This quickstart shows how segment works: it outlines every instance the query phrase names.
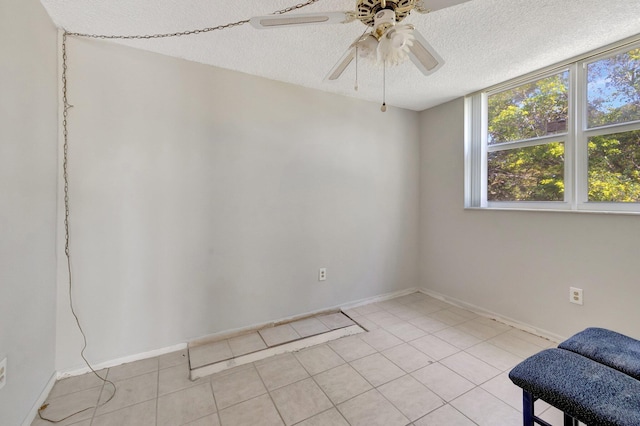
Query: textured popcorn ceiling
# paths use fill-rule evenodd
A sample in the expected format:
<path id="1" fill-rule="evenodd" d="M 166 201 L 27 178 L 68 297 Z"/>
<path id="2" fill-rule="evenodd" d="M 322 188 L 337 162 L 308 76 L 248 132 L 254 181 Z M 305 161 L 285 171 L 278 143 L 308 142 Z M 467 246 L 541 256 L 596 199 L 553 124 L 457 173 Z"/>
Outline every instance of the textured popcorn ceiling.
<path id="1" fill-rule="evenodd" d="M 640 34 L 640 0 L 474 0 L 423 15 L 412 12 L 405 22 L 414 24 L 445 60 L 445 65 L 433 75 L 425 77 L 409 61 L 387 70 L 387 103 L 394 106 L 421 110 L 624 38 Z M 382 69 L 361 60 L 359 64 L 359 92 L 353 90 L 355 72 L 353 63 L 337 82 L 324 82 L 324 78 L 354 39 L 364 32 L 365 26 L 357 21 L 347 24 L 256 30 L 248 24 L 227 30 L 180 38 L 117 42 L 138 48 L 303 86 L 377 102 L 382 100 Z M 72 32 L 111 34 L 149 34 L 210 27 L 269 13 L 295 4 L 297 0 L 41 0 L 56 25 Z M 298 13 L 355 9 L 355 0 L 321 0 Z M 460 1 L 438 0 L 438 3 L 453 4 Z"/>

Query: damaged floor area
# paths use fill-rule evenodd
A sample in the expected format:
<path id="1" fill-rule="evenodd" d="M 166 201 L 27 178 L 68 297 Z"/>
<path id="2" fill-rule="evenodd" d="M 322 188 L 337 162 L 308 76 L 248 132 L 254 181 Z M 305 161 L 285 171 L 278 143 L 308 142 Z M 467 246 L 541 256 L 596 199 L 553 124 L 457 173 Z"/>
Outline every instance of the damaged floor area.
<path id="1" fill-rule="evenodd" d="M 342 312 L 332 312 L 266 327 L 225 339 L 215 339 L 209 342 L 190 343 L 188 348 L 190 371 L 190 379 L 196 379 L 234 367 L 258 361 L 272 356 L 295 351 L 366 331 L 360 327 L 352 320 Z"/>

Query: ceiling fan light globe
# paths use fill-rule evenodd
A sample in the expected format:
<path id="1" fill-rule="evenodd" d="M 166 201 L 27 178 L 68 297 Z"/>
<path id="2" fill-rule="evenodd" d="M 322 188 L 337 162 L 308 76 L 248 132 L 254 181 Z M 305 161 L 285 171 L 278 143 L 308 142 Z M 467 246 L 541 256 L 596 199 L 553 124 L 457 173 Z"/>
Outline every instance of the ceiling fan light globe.
<path id="1" fill-rule="evenodd" d="M 358 42 L 357 45 L 358 51 L 361 57 L 367 58 L 371 57 L 375 57 L 376 52 L 378 47 L 378 41 L 373 35 L 369 35 L 363 40 Z"/>

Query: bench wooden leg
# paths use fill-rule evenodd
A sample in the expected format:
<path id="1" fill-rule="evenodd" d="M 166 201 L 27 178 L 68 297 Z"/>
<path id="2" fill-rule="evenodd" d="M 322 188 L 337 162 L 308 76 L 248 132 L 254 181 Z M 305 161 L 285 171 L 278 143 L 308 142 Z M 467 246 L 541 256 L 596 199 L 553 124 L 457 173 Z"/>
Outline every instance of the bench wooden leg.
<path id="1" fill-rule="evenodd" d="M 534 406 L 535 400 L 532 394 L 523 389 L 523 426 L 534 426 Z"/>
<path id="2" fill-rule="evenodd" d="M 538 417 L 536 417 L 534 411 L 536 398 L 530 393 L 523 389 L 523 426 L 534 426 L 537 424 L 543 426 L 552 426 L 552 425 Z M 566 413 L 565 415 L 565 422 L 564 426 L 579 426 L 577 422 L 575 423 L 567 423 Z M 573 422 L 573 418 L 569 416 L 569 417 Z"/>
<path id="3" fill-rule="evenodd" d="M 579 421 L 566 413 L 564 413 L 564 426 L 579 426 Z"/>

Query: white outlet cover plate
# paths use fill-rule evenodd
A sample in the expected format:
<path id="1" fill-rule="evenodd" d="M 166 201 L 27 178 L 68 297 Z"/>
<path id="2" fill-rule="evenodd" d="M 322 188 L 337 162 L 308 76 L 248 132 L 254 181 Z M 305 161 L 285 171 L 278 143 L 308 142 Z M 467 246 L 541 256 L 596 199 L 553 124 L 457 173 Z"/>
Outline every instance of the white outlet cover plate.
<path id="1" fill-rule="evenodd" d="M 320 268 L 319 270 L 318 279 L 319 281 L 323 281 L 326 280 L 327 272 L 327 268 Z"/>
<path id="2" fill-rule="evenodd" d="M 570 302 L 575 304 L 582 305 L 583 305 L 583 289 L 572 287 L 570 287 Z"/>

